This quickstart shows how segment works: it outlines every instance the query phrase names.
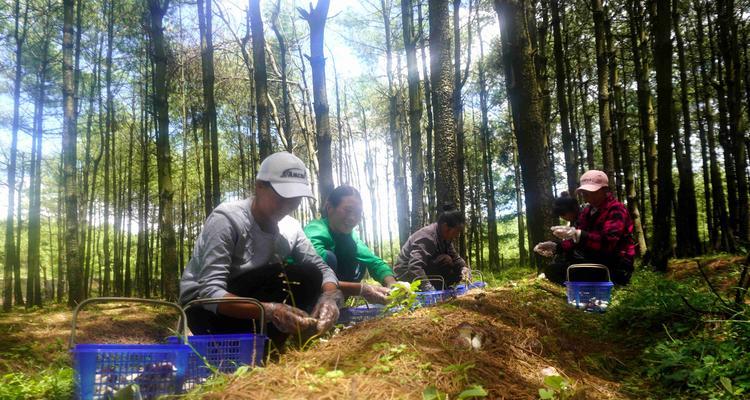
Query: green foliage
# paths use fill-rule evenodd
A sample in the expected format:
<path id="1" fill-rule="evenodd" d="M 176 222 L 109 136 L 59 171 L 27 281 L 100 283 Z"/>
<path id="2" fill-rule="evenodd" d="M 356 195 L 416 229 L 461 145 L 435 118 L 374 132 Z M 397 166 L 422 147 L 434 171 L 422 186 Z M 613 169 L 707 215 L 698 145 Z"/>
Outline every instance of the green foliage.
<path id="1" fill-rule="evenodd" d="M 74 371 L 70 368 L 61 368 L 54 370 L 46 370 L 34 375 L 30 375 L 23 373 L 10 373 L 0 377 L 0 399 L 36 399 L 61 400 L 73 398 L 74 388 Z"/>
<path id="2" fill-rule="evenodd" d="M 729 325 L 713 333 L 707 332 L 685 339 L 673 339 L 656 344 L 644 352 L 644 373 L 649 379 L 663 387 L 667 392 L 681 394 L 687 397 L 722 399 L 742 398 L 750 392 L 750 349 L 747 343 L 748 329 Z"/>
<path id="3" fill-rule="evenodd" d="M 476 398 L 482 398 L 488 395 L 487 391 L 480 385 L 475 384 L 473 385 L 469 385 L 456 396 L 457 400 Z M 433 384 L 424 389 L 422 398 L 425 400 L 449 400 L 448 394 L 440 391 Z"/>
<path id="4" fill-rule="evenodd" d="M 639 271 L 634 275 L 630 285 L 616 290 L 614 294 L 612 303 L 606 315 L 608 321 L 611 328 L 616 331 L 624 329 L 631 331 L 659 331 L 663 325 L 667 325 L 670 329 L 680 332 L 685 332 L 697 326 L 701 321 L 700 314 L 694 310 L 709 310 L 712 303 L 711 296 L 700 292 L 694 288 L 682 283 L 667 279 L 658 273 L 643 271 Z"/>
<path id="5" fill-rule="evenodd" d="M 545 388 L 540 388 L 539 393 L 540 399 L 547 400 L 547 399 L 564 400 L 572 398 L 575 392 L 569 381 L 558 375 L 551 375 L 544 378 L 544 384 Z"/>
<path id="6" fill-rule="evenodd" d="M 399 312 L 410 310 L 418 306 L 416 291 L 417 293 L 421 280 L 416 280 L 411 282 L 409 286 L 397 284 L 398 285 L 393 285 L 387 297 L 388 301 L 387 305 L 383 310 L 387 312 L 392 309 L 399 309 Z"/>

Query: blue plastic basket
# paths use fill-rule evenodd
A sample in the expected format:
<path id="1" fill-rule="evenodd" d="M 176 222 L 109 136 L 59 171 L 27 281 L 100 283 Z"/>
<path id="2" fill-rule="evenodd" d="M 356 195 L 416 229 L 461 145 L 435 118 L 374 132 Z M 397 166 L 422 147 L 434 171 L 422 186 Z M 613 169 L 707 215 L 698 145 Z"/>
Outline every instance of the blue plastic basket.
<path id="1" fill-rule="evenodd" d="M 338 323 L 348 325 L 376 318 L 382 315 L 385 307 L 384 305 L 374 304 L 369 305 L 365 305 L 340 309 Z"/>
<path id="2" fill-rule="evenodd" d="M 79 312 L 86 305 L 94 303 L 116 302 L 125 303 L 143 303 L 171 307 L 180 312 L 181 322 L 178 326 L 178 331 L 184 333 L 186 329 L 186 318 L 182 309 L 176 304 L 160 300 L 114 297 L 89 298 L 78 304 L 73 313 L 71 334 L 69 342 L 75 373 L 77 399 L 85 400 L 108 399 L 131 386 L 138 385 L 140 395 L 144 399 L 154 399 L 164 395 L 179 394 L 185 391 L 185 380 L 188 369 L 188 360 L 191 350 L 189 346 L 177 343 L 173 344 L 76 344 L 76 325 Z"/>
<path id="3" fill-rule="evenodd" d="M 190 336 L 186 339 L 192 350 L 188 362 L 188 370 L 185 382 L 188 389 L 204 382 L 216 370 L 222 373 L 234 373 L 240 365 L 258 366 L 262 365 L 265 353 L 265 347 L 267 340 L 266 335 L 246 333 L 239 334 L 201 335 Z M 168 343 L 178 343 L 179 339 L 173 336 L 166 339 Z"/>
<path id="4" fill-rule="evenodd" d="M 455 290 L 449 289 L 447 290 L 439 290 L 433 291 L 417 292 L 417 300 L 420 305 L 424 306 L 428 306 L 433 305 L 437 303 L 445 301 L 455 296 Z"/>
<path id="5" fill-rule="evenodd" d="M 614 285 L 612 282 L 586 282 L 566 281 L 567 299 L 569 304 L 586 311 L 599 312 L 605 312 L 609 305 L 611 296 L 611 291 Z"/>
<path id="6" fill-rule="evenodd" d="M 77 344 L 72 351 L 76 376 L 78 399 L 110 399 L 114 394 L 130 385 L 137 384 L 144 399 L 154 399 L 162 395 L 183 393 L 185 389 L 184 385 L 188 366 L 188 360 L 191 350 L 187 345 L 181 344 L 151 345 L 145 344 Z"/>

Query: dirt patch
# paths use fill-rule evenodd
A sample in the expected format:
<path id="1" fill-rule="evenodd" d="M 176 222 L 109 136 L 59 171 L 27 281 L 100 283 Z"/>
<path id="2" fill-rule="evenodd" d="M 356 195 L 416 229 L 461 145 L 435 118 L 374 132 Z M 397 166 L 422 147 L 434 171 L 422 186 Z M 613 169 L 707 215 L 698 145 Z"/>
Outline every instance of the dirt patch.
<path id="1" fill-rule="evenodd" d="M 601 332 L 601 315 L 587 314 L 568 307 L 562 288 L 543 282 L 528 280 L 518 286 L 482 292 L 475 291 L 439 306 L 421 309 L 409 314 L 365 322 L 343 331 L 307 350 L 288 352 L 279 362 L 234 379 L 224 390 L 205 396 L 211 399 L 246 399 L 269 398 L 298 399 L 362 399 L 421 398 L 425 388 L 432 385 L 453 397 L 471 384 L 481 385 L 492 399 L 536 399 L 546 374 L 557 373 L 573 384 L 577 399 L 628 399 L 621 391 L 618 378 L 624 359 L 629 358 L 628 349 L 621 348 Z M 468 331 L 481 342 L 477 350 L 468 344 L 463 334 Z"/>
<path id="2" fill-rule="evenodd" d="M 35 372 L 48 367 L 71 366 L 68 346 L 71 330 L 72 311 L 66 307 L 53 306 L 42 310 L 37 310 L 0 314 L 0 374 L 11 372 Z M 88 307 L 79 314 L 76 343 L 161 343 L 165 337 L 173 334 L 177 319 L 175 312 L 165 308 L 136 305 L 124 305 L 112 303 Z"/>

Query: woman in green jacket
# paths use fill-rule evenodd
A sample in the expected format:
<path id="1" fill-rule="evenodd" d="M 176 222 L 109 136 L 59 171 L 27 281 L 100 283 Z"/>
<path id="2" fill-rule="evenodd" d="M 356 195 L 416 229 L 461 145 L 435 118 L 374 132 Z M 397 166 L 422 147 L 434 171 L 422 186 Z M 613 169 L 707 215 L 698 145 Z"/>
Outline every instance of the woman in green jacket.
<path id="1" fill-rule="evenodd" d="M 362 219 L 362 201 L 359 192 L 351 186 L 343 185 L 336 188 L 329 196 L 322 210 L 323 218 L 311 221 L 304 229 L 304 233 L 309 238 L 317 252 L 335 272 L 339 281 L 339 287 L 346 296 L 363 296 L 368 302 L 385 304 L 389 286 L 396 282 L 391 268 L 380 258 L 373 253 L 367 246 L 353 231 Z M 375 286 L 362 283 L 366 267 L 371 277 L 384 286 Z"/>

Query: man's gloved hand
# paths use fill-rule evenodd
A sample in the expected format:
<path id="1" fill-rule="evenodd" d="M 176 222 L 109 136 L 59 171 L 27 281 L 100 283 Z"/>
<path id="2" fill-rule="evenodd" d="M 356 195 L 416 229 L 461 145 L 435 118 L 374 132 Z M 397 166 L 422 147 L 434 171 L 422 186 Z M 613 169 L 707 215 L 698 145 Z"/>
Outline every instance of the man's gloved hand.
<path id="1" fill-rule="evenodd" d="M 388 288 L 382 286 L 378 286 L 370 285 L 365 283 L 361 283 L 360 296 L 362 297 L 370 303 L 381 304 L 387 304 L 388 301 L 387 298 L 389 292 Z"/>
<path id="2" fill-rule="evenodd" d="M 453 264 L 453 260 L 451 256 L 447 254 L 442 254 L 435 258 L 434 264 L 440 268 L 442 269 L 446 269 L 452 267 Z"/>
<path id="3" fill-rule="evenodd" d="M 292 333 L 298 331 L 303 331 L 315 325 L 317 321 L 309 316 L 306 312 L 300 309 L 282 303 L 262 302 L 266 318 L 269 321 L 280 331 L 284 333 Z"/>
<path id="4" fill-rule="evenodd" d="M 344 298 L 343 293 L 338 289 L 333 290 L 324 291 L 320 296 L 313 310 L 312 314 L 313 318 L 317 318 L 317 329 L 318 333 L 322 333 L 330 329 L 338 319 L 339 315 L 339 305 L 343 303 Z"/>
<path id="5" fill-rule="evenodd" d="M 570 226 L 554 226 L 550 228 L 554 236 L 558 237 L 559 239 L 566 240 L 572 240 L 577 243 L 580 237 L 580 230 Z"/>
<path id="6" fill-rule="evenodd" d="M 467 267 L 463 267 L 461 270 L 461 280 L 463 281 L 470 282 L 472 281 L 471 270 Z"/>
<path id="7" fill-rule="evenodd" d="M 550 241 L 544 241 L 546 242 L 541 242 L 536 245 L 533 250 L 537 253 L 544 257 L 553 257 L 557 247 L 557 243 Z"/>

